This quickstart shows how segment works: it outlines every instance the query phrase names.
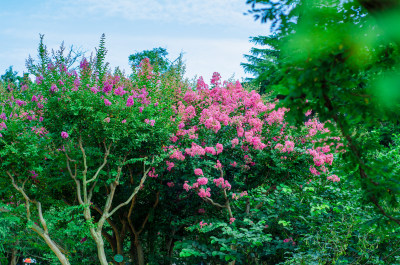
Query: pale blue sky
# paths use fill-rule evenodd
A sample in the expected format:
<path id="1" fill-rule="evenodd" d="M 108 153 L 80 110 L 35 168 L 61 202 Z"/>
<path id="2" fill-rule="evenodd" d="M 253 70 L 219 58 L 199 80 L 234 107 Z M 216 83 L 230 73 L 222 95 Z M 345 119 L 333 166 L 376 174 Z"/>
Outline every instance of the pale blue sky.
<path id="1" fill-rule="evenodd" d="M 170 54 L 170 59 L 175 58 L 183 51 L 187 67 L 186 76 L 190 78 L 201 75 L 208 81 L 214 71 L 220 72 L 224 80 L 235 74 L 235 78 L 240 80 L 245 75 L 239 63 L 244 62 L 243 54 L 249 53 L 252 44 L 248 41 L 250 36 L 264 35 L 268 34 L 268 27 L 253 19 L 251 15 L 243 15 L 249 8 L 245 0 L 91 0 L 0 0 L 0 15 L 1 19 L 0 36 L 0 75 L 11 65 L 21 74 L 26 71 L 25 60 L 29 54 L 36 56 L 40 33 L 45 35 L 44 41 L 48 48 L 57 48 L 63 40 L 68 48 L 71 44 L 87 52 L 88 57 L 98 44 L 101 34 L 106 33 L 106 45 L 108 52 L 106 59 L 112 67 L 119 66 L 129 74 L 128 56 L 137 51 L 147 50 L 157 47 L 166 48 Z"/>

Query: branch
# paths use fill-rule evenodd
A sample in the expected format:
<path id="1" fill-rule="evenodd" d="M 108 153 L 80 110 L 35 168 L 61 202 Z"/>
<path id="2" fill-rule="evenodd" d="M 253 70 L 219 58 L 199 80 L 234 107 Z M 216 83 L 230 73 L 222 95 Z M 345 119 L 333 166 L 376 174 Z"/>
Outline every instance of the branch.
<path id="1" fill-rule="evenodd" d="M 213 201 L 211 198 L 207 197 L 206 197 L 201 198 L 205 201 L 210 203 L 215 206 L 222 208 L 226 208 L 226 205 L 222 205 Z"/>
<path id="2" fill-rule="evenodd" d="M 150 216 L 151 211 L 149 211 L 144 221 L 143 221 L 141 229 L 138 232 L 138 234 L 140 234 L 144 228 Z M 154 210 L 157 206 L 159 202 L 159 192 L 160 194 L 159 190 L 156 195 L 156 200 L 152 207 L 153 209 Z"/>
<path id="3" fill-rule="evenodd" d="M 35 203 L 36 203 L 38 209 L 39 217 L 41 223 L 46 234 L 48 234 L 48 230 L 46 222 L 43 217 L 41 203 L 36 201 Z"/>
<path id="4" fill-rule="evenodd" d="M 145 181 L 147 177 L 147 174 L 150 170 L 150 166 L 144 173 L 139 184 L 134 190 L 130 197 L 124 202 L 120 204 L 111 211 L 107 216 L 108 217 L 113 215 L 117 210 L 126 205 L 134 198 L 142 186 Z M 154 159 L 153 160 L 154 162 Z"/>
<path id="5" fill-rule="evenodd" d="M 76 177 L 77 173 L 77 166 L 75 163 L 75 174 L 73 174 L 71 169 L 70 166 L 69 161 L 75 161 L 71 159 L 70 159 L 66 153 L 67 161 L 67 168 L 71 177 L 75 182 L 76 183 L 77 191 L 78 200 L 81 205 L 84 205 L 84 203 L 82 199 L 81 190 L 81 186 L 79 181 Z"/>
<path id="6" fill-rule="evenodd" d="M 24 191 L 22 186 L 22 188 L 17 185 L 14 178 L 9 171 L 6 171 L 7 175 L 11 178 L 12 184 L 16 190 L 20 192 L 23 196 L 26 202 L 25 207 L 26 207 L 27 215 L 27 219 L 30 220 L 30 214 L 31 216 L 30 209 L 30 200 L 26 193 Z"/>
<path id="7" fill-rule="evenodd" d="M 98 169 L 94 176 L 90 179 L 86 181 L 86 185 L 87 184 L 95 180 L 98 176 L 101 170 L 103 169 L 107 162 L 107 157 L 108 157 L 110 153 L 110 149 L 112 144 L 111 142 L 108 147 L 108 149 L 106 145 L 105 147 L 105 151 L 106 150 L 104 158 L 103 163 Z M 86 160 L 85 158 L 84 161 Z"/>

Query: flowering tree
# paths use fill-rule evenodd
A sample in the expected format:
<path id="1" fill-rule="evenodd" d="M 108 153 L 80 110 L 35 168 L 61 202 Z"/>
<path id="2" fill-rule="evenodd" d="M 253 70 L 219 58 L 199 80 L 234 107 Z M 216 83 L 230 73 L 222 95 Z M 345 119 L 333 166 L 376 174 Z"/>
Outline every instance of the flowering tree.
<path id="1" fill-rule="evenodd" d="M 78 71 L 67 69 L 62 52 L 51 61 L 42 42 L 39 47 L 40 63 L 29 67 L 36 76 L 35 83 L 17 90 L 9 90 L 6 97 L 1 103 L 1 134 L 0 134 L 2 178 L 7 178 L 24 201 L 29 226 L 45 240 L 62 264 L 70 264 L 59 244 L 52 237 L 43 214 L 42 200 L 55 189 L 61 193 L 55 199 L 62 199 L 71 205 L 75 201 L 80 205 L 91 235 L 96 244 L 100 264 L 108 264 L 102 233 L 105 222 L 120 209 L 130 203 L 144 185 L 147 177 L 158 177 L 151 170 L 163 157 L 161 144 L 166 141 L 176 126 L 168 120 L 172 114 L 168 101 L 160 95 L 158 77 L 153 71 L 147 60 L 144 60 L 130 79 L 118 74 L 113 75 L 105 71 L 104 58 L 105 50 L 102 44 L 93 61 L 82 60 Z M 129 185 L 131 180 L 134 185 L 123 199 L 113 206 L 113 202 L 119 186 Z M 129 171 L 133 170 L 134 174 L 129 177 Z"/>

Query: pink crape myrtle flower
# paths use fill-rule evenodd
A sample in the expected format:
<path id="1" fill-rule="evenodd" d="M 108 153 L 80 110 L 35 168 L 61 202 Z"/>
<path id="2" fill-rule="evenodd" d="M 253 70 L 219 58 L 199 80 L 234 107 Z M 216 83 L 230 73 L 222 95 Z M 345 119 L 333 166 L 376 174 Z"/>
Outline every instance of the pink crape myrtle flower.
<path id="1" fill-rule="evenodd" d="M 104 104 L 107 106 L 113 105 L 112 104 L 108 99 L 104 99 Z"/>
<path id="2" fill-rule="evenodd" d="M 227 188 L 229 190 L 231 189 L 231 185 L 226 179 L 225 181 L 223 177 L 219 177 L 221 178 L 215 179 L 213 180 L 214 184 L 218 187 L 222 188 L 223 189 Z"/>
<path id="3" fill-rule="evenodd" d="M 5 123 L 6 122 L 1 122 L 0 125 L 0 131 L 3 129 L 7 129 L 7 127 Z"/>
<path id="4" fill-rule="evenodd" d="M 210 188 L 204 189 L 205 188 L 200 188 L 199 192 L 198 193 L 199 197 L 203 198 L 207 197 L 211 197 L 210 190 L 211 190 Z"/>
<path id="5" fill-rule="evenodd" d="M 158 174 L 155 174 L 155 169 L 153 166 L 152 169 L 148 172 L 148 176 L 153 178 L 157 178 L 158 176 Z"/>
<path id="6" fill-rule="evenodd" d="M 237 219 L 233 217 L 231 219 L 230 217 L 230 222 L 229 223 L 231 224 Z"/>
<path id="7" fill-rule="evenodd" d="M 133 96 L 129 96 L 127 100 L 126 106 L 129 107 L 133 105 L 134 103 L 134 101 Z"/>
<path id="8" fill-rule="evenodd" d="M 217 150 L 217 154 L 218 154 L 222 153 L 223 149 L 223 145 L 219 143 L 217 143 L 216 146 Z"/>
<path id="9" fill-rule="evenodd" d="M 340 182 L 340 178 L 336 175 L 330 175 L 332 176 L 328 176 L 327 179 L 332 181 L 333 182 Z"/>
<path id="10" fill-rule="evenodd" d="M 174 187 L 175 184 L 173 182 L 169 182 L 168 181 L 167 186 L 171 188 Z"/>
<path id="11" fill-rule="evenodd" d="M 150 124 L 148 125 L 154 126 L 155 124 L 155 120 L 153 120 L 145 119 L 145 123 Z"/>
<path id="12" fill-rule="evenodd" d="M 171 171 L 171 169 L 175 166 L 173 162 L 167 161 L 166 160 L 167 167 L 168 165 L 167 170 L 170 171 Z"/>
<path id="13" fill-rule="evenodd" d="M 184 181 L 186 182 L 183 184 L 183 189 L 184 189 L 188 192 L 191 188 L 191 187 L 188 183 L 188 181 Z"/>
<path id="14" fill-rule="evenodd" d="M 222 169 L 222 165 L 218 159 L 216 165 L 213 166 L 217 169 Z"/>
<path id="15" fill-rule="evenodd" d="M 204 149 L 206 153 L 208 153 L 212 155 L 216 155 L 216 152 L 214 147 L 205 147 Z"/>
<path id="16" fill-rule="evenodd" d="M 202 175 L 203 175 L 203 173 L 202 169 L 198 168 L 194 170 L 195 175 L 199 175 L 197 176 Z"/>
<path id="17" fill-rule="evenodd" d="M 207 225 L 208 225 L 206 222 L 200 221 L 199 226 L 200 224 L 200 228 L 202 228 Z"/>
<path id="18" fill-rule="evenodd" d="M 65 139 L 69 137 L 68 133 L 64 131 L 62 132 L 61 133 L 61 137 Z"/>
<path id="19" fill-rule="evenodd" d="M 201 177 L 203 178 L 198 178 L 197 181 L 198 184 L 201 185 L 206 185 L 208 183 L 208 179 L 205 177 Z"/>
<path id="20" fill-rule="evenodd" d="M 231 140 L 232 146 L 233 149 L 237 144 L 238 146 L 239 140 L 238 138 L 237 138 L 235 138 Z"/>
<path id="21" fill-rule="evenodd" d="M 185 158 L 185 157 L 180 150 L 175 150 L 170 156 L 171 159 L 175 159 L 183 161 Z"/>

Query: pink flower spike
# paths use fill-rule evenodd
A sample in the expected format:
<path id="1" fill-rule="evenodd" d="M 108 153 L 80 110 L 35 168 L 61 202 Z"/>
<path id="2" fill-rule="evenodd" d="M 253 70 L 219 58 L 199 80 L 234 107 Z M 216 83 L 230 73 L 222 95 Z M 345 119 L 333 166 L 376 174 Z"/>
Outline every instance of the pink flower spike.
<path id="1" fill-rule="evenodd" d="M 69 137 L 68 133 L 64 131 L 62 132 L 61 133 L 61 137 L 65 139 Z"/>

